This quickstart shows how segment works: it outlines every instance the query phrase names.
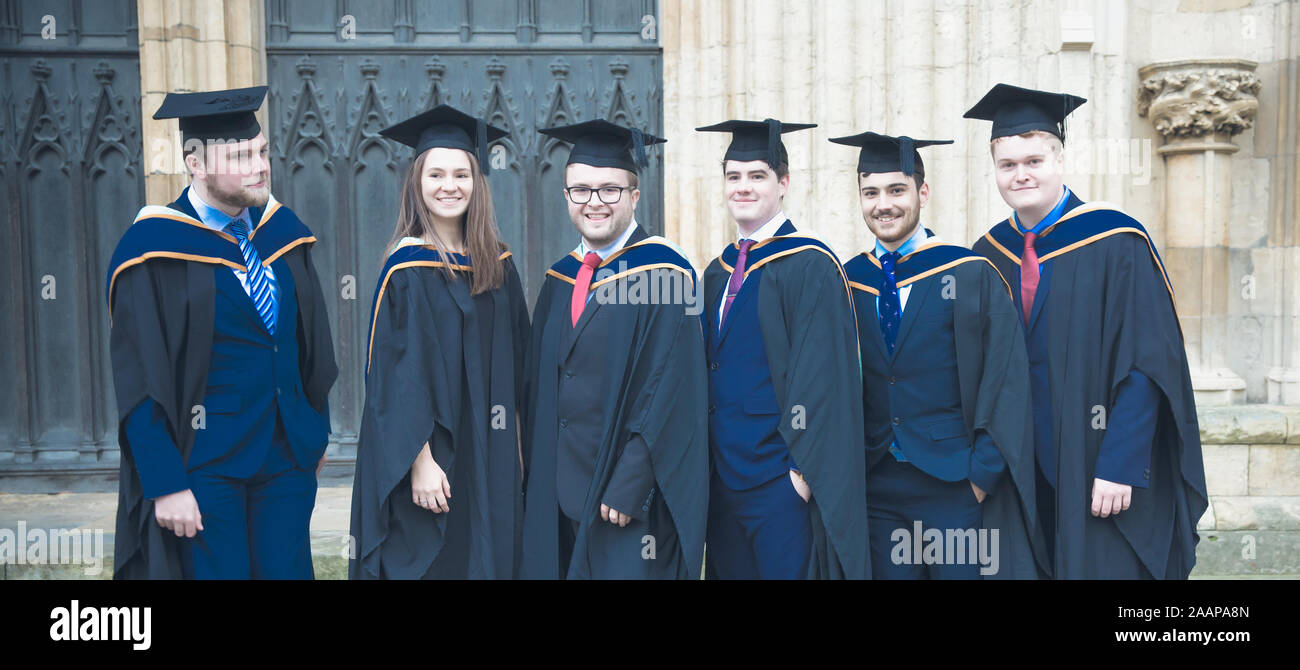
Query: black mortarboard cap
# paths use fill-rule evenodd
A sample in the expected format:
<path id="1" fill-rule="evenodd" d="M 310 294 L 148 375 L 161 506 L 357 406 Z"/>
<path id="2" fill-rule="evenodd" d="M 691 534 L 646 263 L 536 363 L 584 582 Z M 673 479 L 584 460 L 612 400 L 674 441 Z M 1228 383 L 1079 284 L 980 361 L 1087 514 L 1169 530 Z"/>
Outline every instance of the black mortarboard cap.
<path id="1" fill-rule="evenodd" d="M 865 132 L 857 135 L 829 139 L 832 143 L 860 147 L 858 167 L 858 173 L 878 173 L 901 172 L 909 176 L 915 174 L 917 164 L 923 165 L 920 155 L 917 149 L 934 145 L 952 144 L 953 140 L 919 140 L 905 136 L 893 137 L 872 132 Z"/>
<path id="2" fill-rule="evenodd" d="M 257 136 L 261 130 L 254 113 L 260 108 L 267 92 L 267 85 L 218 91 L 186 93 L 168 93 L 153 118 L 158 119 L 178 118 L 184 141 L 201 140 L 243 141 Z"/>
<path id="3" fill-rule="evenodd" d="M 413 148 L 417 157 L 432 148 L 450 148 L 463 150 L 475 156 L 484 175 L 490 173 L 487 144 L 509 135 L 506 131 L 489 124 L 484 120 L 464 113 L 446 104 L 442 104 L 381 130 L 381 135 Z"/>
<path id="4" fill-rule="evenodd" d="M 1087 100 L 1076 95 L 1046 92 L 998 83 L 984 97 L 964 114 L 964 118 L 993 121 L 991 140 L 1035 130 L 1047 131 L 1064 141 L 1064 119 Z"/>
<path id="5" fill-rule="evenodd" d="M 731 120 L 709 126 L 695 128 L 699 132 L 732 132 L 733 138 L 724 156 L 724 160 L 750 161 L 755 160 L 764 160 L 771 166 L 788 163 L 788 155 L 781 139 L 782 134 L 816 127 L 817 124 L 785 123 L 775 119 L 768 118 L 761 121 Z"/>
<path id="6" fill-rule="evenodd" d="M 645 146 L 666 142 L 667 140 L 644 132 L 638 129 L 621 126 L 605 120 L 594 120 L 570 125 L 539 129 L 541 133 L 573 145 L 566 165 L 577 163 L 599 167 L 611 167 L 624 169 L 636 173 L 639 167 L 645 167 L 649 165 Z"/>

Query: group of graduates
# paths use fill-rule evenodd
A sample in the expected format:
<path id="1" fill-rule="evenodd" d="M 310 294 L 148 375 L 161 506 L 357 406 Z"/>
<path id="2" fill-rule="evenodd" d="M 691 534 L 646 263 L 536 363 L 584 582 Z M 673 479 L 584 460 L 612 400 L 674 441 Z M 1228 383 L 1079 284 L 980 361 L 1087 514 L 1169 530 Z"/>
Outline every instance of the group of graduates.
<path id="1" fill-rule="evenodd" d="M 1196 525 L 1208 502 L 1188 365 L 1167 273 L 1143 225 L 1110 204 L 1085 203 L 1062 182 L 1064 120 L 1085 99 L 998 84 L 965 115 L 993 123 L 990 148 L 998 190 L 1013 212 L 969 248 L 945 241 L 919 223 L 931 194 L 919 148 L 952 143 L 866 132 L 830 141 L 857 148 L 856 192 L 875 247 L 842 263 L 826 243 L 789 220 L 782 207 L 792 177 L 782 135 L 815 126 L 777 121 L 728 121 L 696 130 L 732 134 L 720 170 L 735 237 L 698 277 L 682 250 L 634 220 L 647 147 L 666 140 L 600 119 L 539 131 L 571 146 L 562 194 L 580 243 L 547 270 L 531 318 L 515 263 L 499 234 L 488 180 L 488 146 L 507 132 L 444 104 L 381 131 L 414 151 L 368 318 L 364 401 L 352 498 L 349 576 L 354 579 L 700 579 L 963 579 L 1186 578 L 1195 564 Z M 254 118 L 267 89 L 169 94 L 154 118 L 179 118 L 191 184 L 170 206 L 145 206 L 117 245 L 107 282 L 122 464 L 116 539 L 116 578 L 312 578 L 309 521 L 329 433 L 328 392 L 338 374 L 310 229 L 268 192 L 267 142 Z M 992 539 L 977 553 L 912 555 L 913 536 Z M 651 299 L 631 299 L 636 283 L 666 287 Z"/>

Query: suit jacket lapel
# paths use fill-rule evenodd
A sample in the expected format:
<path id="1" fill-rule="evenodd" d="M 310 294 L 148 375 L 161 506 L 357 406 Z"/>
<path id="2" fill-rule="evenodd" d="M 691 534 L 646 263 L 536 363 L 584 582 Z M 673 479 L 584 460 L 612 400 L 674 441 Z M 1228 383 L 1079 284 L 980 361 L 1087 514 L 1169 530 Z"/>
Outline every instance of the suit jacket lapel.
<path id="1" fill-rule="evenodd" d="M 907 306 L 904 308 L 898 335 L 895 344 L 891 360 L 896 359 L 919 313 L 924 310 L 924 304 L 930 292 L 931 284 L 931 278 L 926 278 L 912 284 Z"/>
<path id="2" fill-rule="evenodd" d="M 735 315 L 744 305 L 750 298 L 750 296 L 758 291 L 758 285 L 761 280 L 761 274 L 756 277 L 755 282 L 749 282 L 747 277 L 741 286 L 740 290 L 733 300 L 728 316 L 734 317 L 724 321 L 718 339 L 719 347 L 726 338 L 732 328 L 733 323 L 736 322 Z"/>
<path id="3" fill-rule="evenodd" d="M 214 268 L 217 273 L 216 286 L 218 292 L 226 295 L 236 305 L 237 309 L 249 319 L 253 327 L 264 333 L 269 333 L 266 325 L 240 280 L 230 269 L 222 266 L 218 266 Z"/>
<path id="4" fill-rule="evenodd" d="M 1046 300 L 1046 296 L 1050 290 L 1050 281 L 1049 277 L 1051 273 L 1052 261 L 1042 264 L 1040 272 L 1040 280 L 1038 288 L 1036 292 L 1028 325 L 1027 326 L 1027 332 L 1031 332 L 1036 325 L 1043 310 Z"/>
<path id="5" fill-rule="evenodd" d="M 624 248 L 640 242 L 650 237 L 650 236 L 646 231 L 644 227 L 639 224 L 637 227 L 632 233 L 625 244 Z"/>
<path id="6" fill-rule="evenodd" d="M 890 358 L 880 325 L 879 310 L 879 298 L 876 296 L 871 296 L 869 312 L 872 318 L 870 330 L 873 334 L 868 336 L 868 339 L 872 341 L 879 355 L 884 359 Z"/>
<path id="7" fill-rule="evenodd" d="M 720 345 L 720 332 L 718 319 L 720 312 L 720 303 L 729 275 L 724 273 L 719 265 L 719 270 L 712 274 L 716 278 L 711 286 L 708 282 L 710 274 L 706 269 L 705 278 L 705 288 L 704 325 L 707 330 L 706 340 L 715 352 Z"/>
<path id="8" fill-rule="evenodd" d="M 572 333 L 565 349 L 565 359 L 571 354 L 573 348 L 579 339 L 582 332 L 603 304 L 593 296 L 588 301 L 576 325 L 572 327 Z"/>

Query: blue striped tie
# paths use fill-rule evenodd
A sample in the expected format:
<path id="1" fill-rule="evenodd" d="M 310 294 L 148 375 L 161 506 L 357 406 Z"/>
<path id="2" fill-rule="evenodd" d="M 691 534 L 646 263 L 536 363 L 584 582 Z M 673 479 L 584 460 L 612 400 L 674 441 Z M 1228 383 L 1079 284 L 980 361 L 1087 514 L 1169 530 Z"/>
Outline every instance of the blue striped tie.
<path id="1" fill-rule="evenodd" d="M 264 268 L 258 253 L 248 237 L 248 228 L 243 218 L 235 218 L 229 225 L 229 230 L 238 242 L 248 270 L 249 294 L 269 333 L 275 335 L 278 310 L 277 291 L 276 285 Z"/>

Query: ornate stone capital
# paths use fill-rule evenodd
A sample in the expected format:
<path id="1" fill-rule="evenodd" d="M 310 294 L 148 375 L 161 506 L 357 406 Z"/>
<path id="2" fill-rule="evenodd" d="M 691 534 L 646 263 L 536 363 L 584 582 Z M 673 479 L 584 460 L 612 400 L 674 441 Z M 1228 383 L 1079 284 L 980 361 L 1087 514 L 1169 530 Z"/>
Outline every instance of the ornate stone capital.
<path id="1" fill-rule="evenodd" d="M 1251 127 L 1258 108 L 1257 95 L 1262 84 L 1254 72 L 1258 63 L 1237 59 L 1205 59 L 1167 62 L 1151 64 L 1139 70 L 1138 113 L 1142 116 L 1150 118 L 1157 132 L 1171 145 L 1197 145 L 1198 149 L 1236 150 L 1230 138 Z"/>

